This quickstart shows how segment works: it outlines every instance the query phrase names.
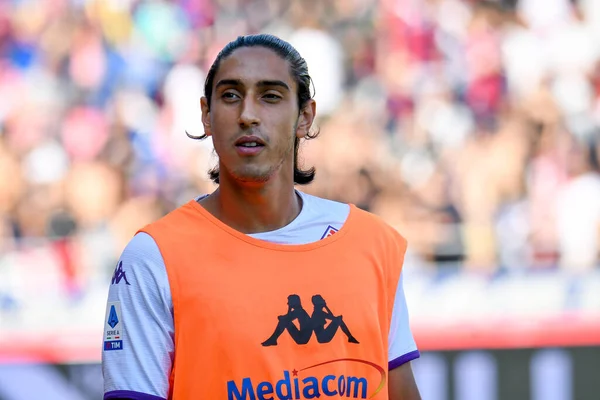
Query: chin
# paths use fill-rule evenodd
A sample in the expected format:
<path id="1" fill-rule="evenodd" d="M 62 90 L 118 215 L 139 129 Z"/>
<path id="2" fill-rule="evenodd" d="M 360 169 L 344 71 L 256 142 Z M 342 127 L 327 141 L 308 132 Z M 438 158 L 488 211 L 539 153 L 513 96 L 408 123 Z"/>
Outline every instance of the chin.
<path id="1" fill-rule="evenodd" d="M 258 171 L 241 171 L 238 173 L 234 173 L 233 176 L 234 179 L 239 182 L 250 183 L 264 183 L 270 180 L 273 175 L 270 171 L 266 173 L 262 172 L 263 173 L 258 173 Z"/>

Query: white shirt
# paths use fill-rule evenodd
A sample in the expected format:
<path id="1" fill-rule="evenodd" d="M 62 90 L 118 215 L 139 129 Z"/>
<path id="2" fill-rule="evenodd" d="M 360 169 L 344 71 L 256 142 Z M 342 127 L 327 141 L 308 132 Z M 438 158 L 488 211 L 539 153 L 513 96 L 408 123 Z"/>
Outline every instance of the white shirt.
<path id="1" fill-rule="evenodd" d="M 105 393 L 104 399 L 125 398 L 140 400 L 152 400 L 167 399 L 169 391 L 169 378 L 175 353 L 173 307 L 169 283 L 163 258 L 157 245 L 152 237 L 144 233 L 139 233 L 128 244 L 122 254 L 109 290 L 102 361 Z M 280 244 L 304 244 L 320 240 L 332 232 L 339 230 L 347 219 L 350 209 L 348 205 L 297 192 L 304 202 L 299 216 L 285 227 L 274 231 L 249 235 L 258 239 Z M 418 351 L 411 331 L 401 275 L 396 293 L 389 335 L 388 357 L 390 370 L 419 357 Z"/>

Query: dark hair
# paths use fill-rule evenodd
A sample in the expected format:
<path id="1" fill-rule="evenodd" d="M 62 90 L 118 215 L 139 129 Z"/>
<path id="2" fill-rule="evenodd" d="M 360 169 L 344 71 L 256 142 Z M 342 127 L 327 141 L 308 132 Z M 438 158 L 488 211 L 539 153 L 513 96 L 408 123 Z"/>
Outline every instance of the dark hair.
<path id="1" fill-rule="evenodd" d="M 296 305 L 301 306 L 301 300 L 299 296 L 295 294 L 292 294 L 288 296 L 288 302 Z"/>
<path id="2" fill-rule="evenodd" d="M 229 43 L 220 51 L 208 72 L 205 84 L 204 90 L 209 109 L 211 105 L 211 101 L 214 79 L 222 61 L 231 55 L 235 50 L 245 47 L 263 47 L 273 51 L 290 64 L 290 71 L 296 83 L 297 89 L 297 97 L 299 110 L 302 110 L 309 100 L 313 98 L 313 94 L 311 94 L 310 87 L 312 80 L 308 72 L 308 67 L 306 62 L 292 45 L 285 41 L 275 36 L 267 34 L 241 36 Z M 305 170 L 300 169 L 298 165 L 298 156 L 300 141 L 296 136 L 294 146 L 294 182 L 297 184 L 307 184 L 313 181 L 315 176 L 315 167 Z M 209 172 L 209 176 L 215 183 L 219 183 L 219 166 L 212 168 Z M 193 136 L 186 132 L 188 137 L 201 140 L 207 138 L 206 134 L 199 136 Z M 317 138 L 319 131 L 307 134 L 306 138 L 309 139 Z"/>
<path id="3" fill-rule="evenodd" d="M 326 305 L 326 301 L 324 299 L 321 295 L 313 295 L 311 300 L 315 306 L 320 306 L 322 307 Z"/>

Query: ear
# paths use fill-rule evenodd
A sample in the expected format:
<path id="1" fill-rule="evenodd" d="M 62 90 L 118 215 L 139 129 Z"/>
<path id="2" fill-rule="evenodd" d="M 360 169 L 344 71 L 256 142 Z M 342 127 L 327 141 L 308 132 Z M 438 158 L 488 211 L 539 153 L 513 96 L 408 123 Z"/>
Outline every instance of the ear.
<path id="1" fill-rule="evenodd" d="M 316 102 L 311 98 L 300 111 L 298 122 L 296 130 L 296 137 L 302 138 L 306 137 L 309 133 L 316 114 Z"/>
<path id="2" fill-rule="evenodd" d="M 211 136 L 212 135 L 209 106 L 208 105 L 208 101 L 206 97 L 202 97 L 201 99 L 202 121 L 204 129 L 204 131 L 207 136 Z"/>

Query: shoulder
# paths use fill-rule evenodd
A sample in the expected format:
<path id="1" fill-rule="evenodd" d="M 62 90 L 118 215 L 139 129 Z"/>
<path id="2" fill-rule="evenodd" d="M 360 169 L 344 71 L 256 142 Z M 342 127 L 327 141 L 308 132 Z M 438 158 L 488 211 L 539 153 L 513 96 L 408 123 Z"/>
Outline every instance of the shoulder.
<path id="1" fill-rule="evenodd" d="M 298 190 L 297 192 L 302 198 L 304 202 L 310 205 L 321 205 L 326 207 L 339 208 L 344 208 L 349 206 L 348 204 L 332 200 L 317 196 L 306 193 Z"/>
<path id="2" fill-rule="evenodd" d="M 126 246 L 120 257 L 110 284 L 109 301 L 121 301 L 124 307 L 131 303 L 136 303 L 141 299 L 146 299 L 148 304 L 170 304 L 170 285 L 161 251 L 152 237 L 142 232 L 135 235 Z"/>
<path id="3" fill-rule="evenodd" d="M 382 218 L 377 215 L 359 208 L 354 205 L 335 201 L 299 192 L 308 208 L 318 213 L 332 215 L 338 215 L 343 216 L 344 221 L 351 213 L 353 219 L 358 225 L 363 234 L 374 235 L 406 246 L 406 239 L 397 229 L 393 227 Z"/>
<path id="4" fill-rule="evenodd" d="M 161 275 L 164 273 L 164 261 L 162 257 L 160 249 L 154 239 L 148 234 L 143 232 L 139 232 L 131 239 L 123 251 L 119 262 L 121 269 L 126 268 L 130 274 L 138 275 L 142 274 Z"/>
<path id="5" fill-rule="evenodd" d="M 156 240 L 160 237 L 168 236 L 174 233 L 179 233 L 185 230 L 189 223 L 194 223 L 198 220 L 202 219 L 202 215 L 195 204 L 196 200 L 191 200 L 186 203 L 172 210 L 160 218 L 141 228 L 138 232 L 145 232 L 151 236 Z"/>
<path id="6" fill-rule="evenodd" d="M 399 231 L 399 230 L 392 226 L 380 216 L 370 212 L 361 209 L 353 205 L 352 208 L 352 214 L 355 219 L 367 233 L 371 235 L 374 234 L 392 241 L 406 244 L 406 239 Z"/>
<path id="7" fill-rule="evenodd" d="M 349 204 L 344 203 L 319 197 L 298 191 L 303 201 L 303 208 L 315 214 L 328 215 L 333 217 L 338 216 L 344 221 L 349 214 L 350 208 Z"/>
<path id="8" fill-rule="evenodd" d="M 407 239 L 395 228 L 388 223 L 380 216 L 361 209 L 356 206 L 352 205 L 351 217 L 352 221 L 352 231 L 351 236 L 371 249 L 384 257 L 394 265 L 402 265 L 407 250 L 408 244 Z"/>
<path id="9" fill-rule="evenodd" d="M 133 236 L 126 246 L 123 252 L 123 256 L 138 258 L 141 256 L 148 254 L 152 254 L 158 251 L 158 248 L 153 238 L 149 235 L 143 232 L 140 232 Z"/>

